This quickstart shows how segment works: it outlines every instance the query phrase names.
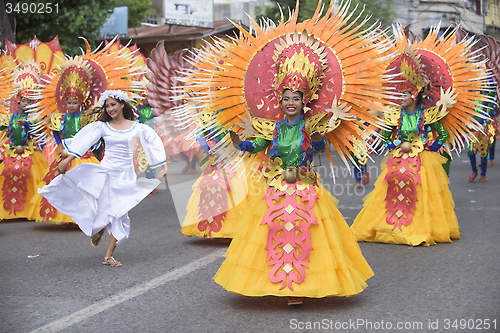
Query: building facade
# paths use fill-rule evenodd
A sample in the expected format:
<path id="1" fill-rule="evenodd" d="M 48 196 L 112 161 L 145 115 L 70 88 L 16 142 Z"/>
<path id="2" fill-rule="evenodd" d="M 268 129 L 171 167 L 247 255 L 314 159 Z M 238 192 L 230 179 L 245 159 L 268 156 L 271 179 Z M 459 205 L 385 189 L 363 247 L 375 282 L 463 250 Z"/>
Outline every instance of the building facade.
<path id="1" fill-rule="evenodd" d="M 417 35 L 424 37 L 432 26 L 434 27 L 441 23 L 441 27 L 445 29 L 453 23 L 460 24 L 461 28 L 472 34 L 487 34 L 499 39 L 500 37 L 500 0 L 427 0 L 423 1 L 419 0 L 390 0 L 395 13 L 395 21 L 399 21 L 404 26 L 411 24 L 411 30 Z"/>

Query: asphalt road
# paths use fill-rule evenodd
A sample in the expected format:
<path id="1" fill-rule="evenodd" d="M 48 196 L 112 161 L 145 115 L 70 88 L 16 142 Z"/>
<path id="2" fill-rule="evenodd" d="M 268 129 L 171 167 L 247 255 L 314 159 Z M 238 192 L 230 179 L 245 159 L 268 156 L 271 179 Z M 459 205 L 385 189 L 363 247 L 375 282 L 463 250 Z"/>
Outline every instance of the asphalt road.
<path id="1" fill-rule="evenodd" d="M 132 223 L 131 237 L 118 246 L 114 256 L 124 264 L 118 268 L 101 265 L 106 248 L 107 236 L 97 248 L 90 247 L 90 239 L 77 229 L 70 229 L 55 225 L 23 221 L 5 221 L 0 224 L 0 332 L 258 332 L 328 331 L 345 332 L 500 332 L 500 241 L 500 165 L 488 168 L 489 183 L 469 183 L 470 166 L 466 154 L 453 160 L 450 178 L 462 239 L 429 247 L 414 247 L 373 243 L 360 243 L 363 253 L 376 275 L 368 281 L 368 288 L 356 296 L 344 298 L 307 299 L 302 306 L 288 306 L 285 299 L 274 297 L 252 298 L 229 293 L 211 280 L 223 260 L 222 255 L 227 246 L 212 240 L 184 237 L 180 231 L 179 217 L 183 218 L 182 205 L 186 203 L 195 177 L 180 174 L 183 163 L 170 163 L 168 181 L 170 186 L 147 198 L 130 212 Z M 354 193 L 352 177 L 345 167 L 336 168 L 336 186 L 324 166 L 327 160 L 323 155 L 320 171 L 325 185 L 339 200 L 339 208 L 350 225 L 361 208 L 363 198 L 373 187 L 381 157 L 375 157 L 376 164 L 369 164 L 372 182 L 365 188 Z M 334 157 L 334 162 L 341 165 L 340 159 Z"/>

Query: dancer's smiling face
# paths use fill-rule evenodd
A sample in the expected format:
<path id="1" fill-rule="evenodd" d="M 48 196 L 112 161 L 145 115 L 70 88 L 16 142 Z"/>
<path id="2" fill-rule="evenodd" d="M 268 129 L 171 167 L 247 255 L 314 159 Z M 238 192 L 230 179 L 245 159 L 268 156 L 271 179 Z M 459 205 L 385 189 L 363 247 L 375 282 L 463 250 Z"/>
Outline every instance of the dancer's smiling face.
<path id="1" fill-rule="evenodd" d="M 123 117 L 123 110 L 124 104 L 110 97 L 106 101 L 105 105 L 106 111 L 110 117 L 114 120 Z"/>
<path id="2" fill-rule="evenodd" d="M 416 101 L 412 96 L 411 92 L 406 91 L 404 94 L 404 96 L 403 100 L 401 104 L 401 106 L 406 108 L 406 107 L 410 106 L 415 103 L 416 103 Z"/>
<path id="3" fill-rule="evenodd" d="M 296 118 L 301 115 L 303 111 L 303 107 L 302 94 L 297 91 L 293 92 L 288 89 L 284 90 L 282 99 L 279 104 L 281 108 L 288 118 Z"/>

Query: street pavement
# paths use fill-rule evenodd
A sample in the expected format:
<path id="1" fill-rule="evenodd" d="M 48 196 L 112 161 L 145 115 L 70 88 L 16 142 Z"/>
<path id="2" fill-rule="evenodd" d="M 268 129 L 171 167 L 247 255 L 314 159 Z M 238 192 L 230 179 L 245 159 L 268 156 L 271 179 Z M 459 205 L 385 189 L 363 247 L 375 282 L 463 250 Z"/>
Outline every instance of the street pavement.
<path id="1" fill-rule="evenodd" d="M 455 156 L 451 166 L 450 181 L 462 238 L 453 242 L 426 247 L 415 247 L 374 243 L 359 243 L 363 253 L 375 273 L 362 293 L 348 298 L 338 297 L 307 299 L 301 306 L 287 306 L 287 299 L 275 297 L 252 298 L 230 293 L 215 283 L 212 279 L 223 260 L 222 255 L 227 247 L 214 240 L 184 237 L 181 232 L 179 220 L 185 216 L 181 206 L 186 205 L 196 176 L 181 174 L 183 162 L 169 163 L 168 185 L 146 199 L 130 212 L 132 228 L 130 238 L 118 245 L 114 256 L 124 264 L 121 268 L 101 265 L 108 239 L 104 237 L 101 245 L 91 248 L 90 238 L 77 229 L 50 224 L 24 221 L 3 221 L 0 225 L 0 333 L 51 332 L 299 332 L 500 332 L 500 217 L 500 164 L 488 168 L 489 183 L 468 183 L 467 178 L 471 172 L 467 156 L 463 153 L 462 157 Z M 334 155 L 336 185 L 329 174 L 326 155 L 321 155 L 321 166 L 316 167 L 325 185 L 339 200 L 338 206 L 348 224 L 352 224 L 363 203 L 362 198 L 372 190 L 382 157 L 374 156 L 375 163 L 369 163 L 371 184 L 355 192 L 352 188 L 353 177 L 338 157 Z"/>

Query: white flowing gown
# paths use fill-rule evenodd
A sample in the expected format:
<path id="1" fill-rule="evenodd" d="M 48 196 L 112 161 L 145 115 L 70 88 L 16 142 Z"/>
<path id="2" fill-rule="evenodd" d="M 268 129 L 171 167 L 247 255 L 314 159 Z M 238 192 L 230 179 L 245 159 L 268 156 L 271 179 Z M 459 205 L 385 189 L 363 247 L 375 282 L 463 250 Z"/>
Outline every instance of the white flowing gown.
<path id="1" fill-rule="evenodd" d="M 91 236 L 104 228 L 116 238 L 118 243 L 129 237 L 130 227 L 130 221 L 128 217 L 128 211 L 134 207 L 154 189 L 159 185 L 160 181 L 154 178 L 155 183 L 146 187 L 137 185 L 133 162 L 134 144 L 138 137 L 151 168 L 156 168 L 166 163 L 166 157 L 163 143 L 155 131 L 146 125 L 135 122 L 129 130 L 115 130 L 108 123 L 97 121 L 82 128 L 73 139 L 64 141 L 64 145 L 70 154 L 79 157 L 83 156 L 88 149 L 102 137 L 105 142 L 105 152 L 104 157 L 100 164 L 85 163 L 77 166 L 65 174 L 58 176 L 37 192 L 43 196 L 60 212 L 69 215 L 86 235 Z"/>

